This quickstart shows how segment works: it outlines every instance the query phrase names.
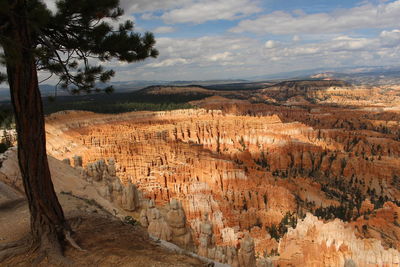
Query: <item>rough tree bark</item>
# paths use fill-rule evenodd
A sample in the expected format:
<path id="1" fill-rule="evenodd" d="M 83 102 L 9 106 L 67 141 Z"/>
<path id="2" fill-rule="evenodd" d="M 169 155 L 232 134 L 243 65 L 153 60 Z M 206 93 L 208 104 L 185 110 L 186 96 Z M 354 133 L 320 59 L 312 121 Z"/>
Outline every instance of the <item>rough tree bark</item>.
<path id="1" fill-rule="evenodd" d="M 62 251 L 61 241 L 65 238 L 65 234 L 70 230 L 55 192 L 50 173 L 46 151 L 46 142 L 42 101 L 38 85 L 38 80 L 33 48 L 26 13 L 26 0 L 17 0 L 10 15 L 9 20 L 11 30 L 8 39 L 13 42 L 3 46 L 5 55 L 8 78 L 11 94 L 12 104 L 14 109 L 18 142 L 18 158 L 25 191 L 29 206 L 31 218 L 31 232 L 34 247 L 39 249 L 50 257 L 60 255 Z"/>

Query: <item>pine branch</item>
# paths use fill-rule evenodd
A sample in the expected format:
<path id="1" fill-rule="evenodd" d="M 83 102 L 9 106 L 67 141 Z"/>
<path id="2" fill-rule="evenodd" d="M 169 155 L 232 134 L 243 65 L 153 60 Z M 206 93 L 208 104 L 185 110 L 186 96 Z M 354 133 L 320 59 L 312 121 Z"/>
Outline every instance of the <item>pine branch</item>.
<path id="1" fill-rule="evenodd" d="M 38 82 L 40 84 L 48 80 L 52 77 L 54 73 L 51 73 L 50 76 Z"/>

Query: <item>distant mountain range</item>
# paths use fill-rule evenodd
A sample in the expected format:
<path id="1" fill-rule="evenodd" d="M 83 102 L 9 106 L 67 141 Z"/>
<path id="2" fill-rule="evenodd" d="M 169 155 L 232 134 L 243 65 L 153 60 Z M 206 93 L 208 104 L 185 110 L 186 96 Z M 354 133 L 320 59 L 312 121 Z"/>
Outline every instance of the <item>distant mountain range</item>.
<path id="1" fill-rule="evenodd" d="M 136 91 L 153 85 L 182 86 L 194 85 L 205 86 L 209 88 L 218 90 L 223 85 L 224 88 L 228 86 L 235 88 L 239 86 L 250 89 L 256 89 L 265 84 L 278 82 L 288 80 L 293 80 L 314 79 L 318 80 L 329 79 L 340 79 L 355 84 L 383 85 L 400 84 L 400 66 L 391 67 L 377 66 L 359 66 L 361 67 L 343 68 L 317 69 L 303 70 L 267 75 L 249 77 L 242 79 L 212 80 L 171 81 L 151 80 L 143 80 L 120 82 L 112 82 L 111 84 L 115 87 L 116 91 L 122 93 Z M 54 96 L 55 90 L 54 85 L 44 84 L 39 86 L 43 97 Z M 9 90 L 3 85 L 0 89 L 0 101 L 6 101 L 10 100 Z M 69 94 L 62 90 L 57 90 L 57 96 L 66 96 Z"/>
<path id="2" fill-rule="evenodd" d="M 400 84 L 400 67 L 392 68 L 385 68 L 381 67 L 379 68 L 364 68 L 352 69 L 347 71 L 335 72 L 323 72 L 310 76 L 316 78 L 333 78 L 347 81 L 354 84 L 384 85 L 389 85 Z"/>
<path id="3" fill-rule="evenodd" d="M 198 81 L 157 81 L 159 80 L 151 81 L 142 81 L 114 82 L 109 83 L 114 86 L 116 92 L 120 93 L 124 93 L 136 91 L 147 87 L 156 85 L 169 86 L 183 86 L 192 85 L 209 86 L 213 86 L 218 87 L 218 85 L 227 84 L 231 85 L 238 84 L 246 83 L 250 84 L 251 82 L 247 80 L 231 79 L 233 80 L 220 80 Z M 55 89 L 54 85 L 44 84 L 39 86 L 43 97 L 55 96 Z M 3 87 L 0 87 L 0 101 L 10 101 L 10 96 L 9 89 L 5 87 L 3 83 Z M 68 96 L 69 93 L 58 88 L 57 92 L 57 96 Z M 99 87 L 102 88 L 101 84 Z"/>
<path id="4" fill-rule="evenodd" d="M 373 85 L 380 84 L 385 84 L 400 83 L 400 66 L 360 66 L 358 67 L 350 67 L 318 69 L 303 70 L 267 75 L 250 77 L 248 80 L 256 81 L 259 80 L 271 80 L 269 79 L 278 80 L 283 80 L 290 79 L 294 80 L 309 79 L 339 79 L 354 83 L 369 84 Z"/>

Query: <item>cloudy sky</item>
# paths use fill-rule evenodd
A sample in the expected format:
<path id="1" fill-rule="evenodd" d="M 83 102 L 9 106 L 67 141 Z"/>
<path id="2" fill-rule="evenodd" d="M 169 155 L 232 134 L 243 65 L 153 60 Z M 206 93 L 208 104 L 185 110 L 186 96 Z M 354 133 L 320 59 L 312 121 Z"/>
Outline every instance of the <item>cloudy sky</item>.
<path id="1" fill-rule="evenodd" d="M 361 66 L 375 66 L 400 65 L 400 1 L 372 0 L 252 0 L 120 0 L 125 12 L 124 19 L 134 20 L 137 31 L 151 31 L 155 34 L 160 55 L 157 59 L 150 59 L 142 63 L 121 65 L 117 63 L 110 64 L 117 72 L 114 81 L 144 80 L 192 80 L 233 79 L 307 69 Z"/>

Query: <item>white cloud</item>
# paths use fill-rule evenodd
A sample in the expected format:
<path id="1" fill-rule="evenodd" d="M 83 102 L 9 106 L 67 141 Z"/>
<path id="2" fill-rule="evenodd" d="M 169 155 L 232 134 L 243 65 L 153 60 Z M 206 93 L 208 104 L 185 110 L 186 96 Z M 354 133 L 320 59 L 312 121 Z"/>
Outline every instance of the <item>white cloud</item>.
<path id="1" fill-rule="evenodd" d="M 290 12 L 277 11 L 251 19 L 244 20 L 231 30 L 236 33 L 249 32 L 261 34 L 263 38 L 252 38 L 230 33 L 213 36 L 206 36 L 194 38 L 156 38 L 156 47 L 161 52 L 158 58 L 132 64 L 121 64 L 117 62 L 110 62 L 107 66 L 116 69 L 116 80 L 146 79 L 157 80 L 185 80 L 239 78 L 304 69 L 341 66 L 398 64 L 400 57 L 400 30 L 397 19 L 400 15 L 400 0 L 389 2 L 367 1 L 356 7 L 327 13 L 307 14 L 301 9 Z M 133 19 L 131 14 L 135 13 L 143 19 L 161 19 L 166 23 L 201 23 L 214 20 L 233 20 L 261 12 L 259 0 L 137 0 L 138 1 L 122 0 L 121 4 L 126 11 L 123 19 Z M 172 33 L 178 28 L 173 25 L 165 25 L 152 29 L 156 33 Z M 356 34 L 354 30 L 363 29 L 382 29 L 376 36 Z M 282 38 L 265 34 L 287 35 Z M 42 0 L 50 5 L 55 3 L 50 0 Z M 179 25 L 180 29 L 186 25 Z"/>
<path id="2" fill-rule="evenodd" d="M 171 24 L 176 23 L 202 23 L 206 21 L 225 19 L 226 20 L 231 20 L 240 18 L 261 11 L 257 4 L 260 1 L 248 0 L 150 0 L 138 0 L 134 1 L 130 0 L 121 0 L 120 5 L 125 11 L 126 14 L 137 13 L 144 13 L 142 16 L 143 19 L 151 19 L 160 18 L 164 20 L 164 22 Z M 161 15 L 157 14 L 156 11 L 162 11 Z"/>
<path id="3" fill-rule="evenodd" d="M 380 40 L 385 47 L 391 47 L 398 46 L 400 43 L 400 30 L 396 29 L 395 29 L 391 31 L 382 31 L 380 35 Z"/>
<path id="4" fill-rule="evenodd" d="M 301 37 L 298 35 L 294 35 L 292 39 L 292 41 L 297 42 L 301 41 Z"/>
<path id="5" fill-rule="evenodd" d="M 315 55 L 318 53 L 320 53 L 323 48 L 318 45 L 312 45 L 308 46 L 304 46 L 291 48 L 287 48 L 283 50 L 284 54 L 284 56 L 288 57 L 289 56 L 296 56 L 311 55 Z"/>
<path id="6" fill-rule="evenodd" d="M 233 32 L 239 33 L 246 32 L 252 32 L 262 34 L 276 34 L 280 35 L 305 33 L 303 34 L 318 34 L 346 32 L 351 30 L 373 28 L 381 29 L 389 27 L 394 27 L 398 26 L 398 19 L 400 15 L 400 0 L 389 3 L 382 3 L 378 5 L 366 4 L 356 7 L 348 9 L 342 9 L 329 13 L 303 14 L 298 11 L 294 15 L 287 12 L 279 11 L 264 15 L 252 20 L 243 20 L 235 27 L 230 30 Z"/>
<path id="7" fill-rule="evenodd" d="M 136 1 L 128 0 L 121 0 L 120 2 L 120 6 L 124 9 L 126 13 L 139 12 L 139 13 L 144 12 L 148 12 L 160 10 L 164 10 L 178 7 L 192 2 L 192 0 L 134 0 Z"/>
<path id="8" fill-rule="evenodd" d="M 185 59 L 191 63 L 202 65 L 215 64 L 219 64 L 223 61 L 242 62 L 246 62 L 257 59 L 262 53 L 261 44 L 259 41 L 249 38 L 244 37 L 236 38 L 221 36 L 206 36 L 198 38 L 157 38 L 157 48 L 160 52 L 160 58 L 157 59 L 157 62 L 161 62 L 167 59 L 172 59 L 181 58 Z"/>
<path id="9" fill-rule="evenodd" d="M 158 27 L 154 29 L 153 30 L 154 33 L 159 33 L 161 34 L 166 33 L 170 33 L 175 32 L 175 28 L 168 26 L 160 26 L 162 27 Z"/>
<path id="10" fill-rule="evenodd" d="M 51 0 L 41 0 L 47 7 L 51 12 L 55 13 L 57 11 L 56 2 L 57 1 Z"/>
<path id="11" fill-rule="evenodd" d="M 248 0 L 206 0 L 202 1 L 195 1 L 164 13 L 161 17 L 166 23 L 201 23 L 214 20 L 231 20 L 240 18 L 261 11 L 254 1 Z"/>
<path id="12" fill-rule="evenodd" d="M 231 78 L 231 76 L 243 75 L 243 66 L 247 65 L 249 69 L 262 58 L 262 50 L 263 44 L 256 40 L 244 37 L 236 38 L 221 36 L 206 36 L 199 38 L 157 38 L 157 48 L 160 52 L 160 57 L 147 62 L 140 67 L 135 68 L 137 80 L 146 72 L 157 72 L 157 79 L 184 79 L 188 80 L 193 79 L 208 79 Z"/>
<path id="13" fill-rule="evenodd" d="M 181 64 L 188 64 L 189 62 L 189 61 L 183 58 L 168 58 L 170 59 L 166 59 L 160 62 L 151 63 L 146 66 L 150 67 L 169 67 Z"/>
<path id="14" fill-rule="evenodd" d="M 124 14 L 117 19 L 119 20 L 115 20 L 108 18 L 102 20 L 108 23 L 115 29 L 117 29 L 121 23 L 123 23 L 128 20 L 135 22 L 135 17 L 132 15 Z M 134 29 L 136 31 L 142 31 L 143 29 L 139 27 L 136 27 L 136 25 L 133 26 L 135 26 Z"/>
<path id="15" fill-rule="evenodd" d="M 201 23 L 214 20 L 232 20 L 241 18 L 261 11 L 261 8 L 258 6 L 259 0 L 150 0 L 138 0 L 134 1 L 130 0 L 120 0 L 120 7 L 124 9 L 126 17 L 130 17 L 131 14 L 136 13 L 142 13 L 141 18 L 146 20 L 157 19 L 162 19 L 167 23 L 171 24 L 178 23 Z M 50 10 L 55 11 L 56 7 L 54 0 L 41 0 L 47 5 Z M 161 10 L 161 15 L 156 12 Z"/>
<path id="16" fill-rule="evenodd" d="M 265 47 L 269 49 L 276 48 L 278 45 L 279 44 L 275 41 L 273 40 L 269 40 L 265 43 Z"/>
<path id="17" fill-rule="evenodd" d="M 233 55 L 231 52 L 224 52 L 222 53 L 218 53 L 210 56 L 207 58 L 211 61 L 224 61 L 231 60 Z"/>
<path id="18" fill-rule="evenodd" d="M 375 41 L 374 39 L 360 38 L 352 38 L 348 36 L 341 36 L 334 38 L 332 41 L 331 48 L 336 51 L 360 50 L 364 50 L 369 48 L 373 48 L 370 46 L 373 46 Z"/>
<path id="19" fill-rule="evenodd" d="M 367 52 L 373 54 L 382 48 L 381 42 L 376 38 L 355 38 L 347 36 L 340 36 L 321 42 L 313 43 L 309 43 L 301 45 L 290 43 L 288 43 L 278 49 L 270 49 L 266 48 L 265 54 L 267 59 L 272 57 L 279 58 L 284 61 L 289 61 L 294 59 L 298 59 L 302 57 L 314 57 L 316 60 L 315 64 L 319 64 L 325 57 L 334 57 L 346 55 L 346 57 L 357 57 L 357 53 Z"/>
<path id="20" fill-rule="evenodd" d="M 372 65 L 381 65 L 398 64 L 400 57 L 400 30 L 386 30 L 370 38 L 362 38 L 349 35 L 338 35 L 328 38 L 304 42 L 293 42 L 290 38 L 286 41 L 279 41 L 271 40 L 264 42 L 249 37 L 206 36 L 198 38 L 157 38 L 157 47 L 161 53 L 159 58 L 130 66 L 122 66 L 122 72 L 117 71 L 117 78 L 128 79 L 122 75 L 129 75 L 138 79 L 149 79 L 148 73 L 153 73 L 152 79 L 181 80 L 240 78 L 274 73 L 308 69 L 352 66 L 361 65 L 365 66 Z"/>

